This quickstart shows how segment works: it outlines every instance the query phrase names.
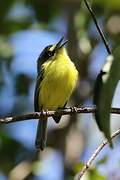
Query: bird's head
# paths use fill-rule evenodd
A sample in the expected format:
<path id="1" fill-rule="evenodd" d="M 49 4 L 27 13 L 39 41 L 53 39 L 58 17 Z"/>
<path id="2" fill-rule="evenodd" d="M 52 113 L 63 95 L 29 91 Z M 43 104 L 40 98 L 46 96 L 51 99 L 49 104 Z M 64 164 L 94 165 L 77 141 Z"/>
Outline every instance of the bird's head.
<path id="1" fill-rule="evenodd" d="M 38 66 L 42 64 L 48 60 L 53 60 L 56 58 L 54 57 L 65 52 L 64 49 L 65 51 L 65 46 L 64 48 L 65 45 L 68 41 L 69 40 L 63 41 L 64 37 L 62 37 L 59 41 L 58 43 L 52 45 L 48 45 L 48 46 L 44 48 L 40 55 L 38 59 Z"/>

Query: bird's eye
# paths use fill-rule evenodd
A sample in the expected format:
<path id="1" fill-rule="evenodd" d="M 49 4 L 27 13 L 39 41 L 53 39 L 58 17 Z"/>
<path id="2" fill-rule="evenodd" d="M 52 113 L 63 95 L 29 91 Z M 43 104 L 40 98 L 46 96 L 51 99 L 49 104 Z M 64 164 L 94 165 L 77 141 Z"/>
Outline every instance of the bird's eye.
<path id="1" fill-rule="evenodd" d="M 47 57 L 50 57 L 54 55 L 54 52 L 52 51 L 48 51 L 47 55 L 49 56 Z"/>

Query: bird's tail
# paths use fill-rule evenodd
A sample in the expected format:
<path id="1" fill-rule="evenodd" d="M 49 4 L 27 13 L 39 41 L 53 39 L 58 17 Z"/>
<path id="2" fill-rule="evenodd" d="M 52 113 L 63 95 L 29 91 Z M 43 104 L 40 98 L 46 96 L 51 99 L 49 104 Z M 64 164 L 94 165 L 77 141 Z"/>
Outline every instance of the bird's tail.
<path id="1" fill-rule="evenodd" d="M 42 118 L 42 119 L 38 121 L 37 132 L 35 143 L 36 148 L 39 149 L 44 150 L 45 146 L 46 146 L 47 134 L 47 117 L 46 117 Z"/>

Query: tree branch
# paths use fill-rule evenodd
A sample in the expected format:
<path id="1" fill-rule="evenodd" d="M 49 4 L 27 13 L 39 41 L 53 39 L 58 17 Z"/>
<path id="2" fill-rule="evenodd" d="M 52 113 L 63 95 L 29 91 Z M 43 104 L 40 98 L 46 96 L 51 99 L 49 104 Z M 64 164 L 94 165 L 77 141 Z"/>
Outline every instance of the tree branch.
<path id="1" fill-rule="evenodd" d="M 42 116 L 49 117 L 50 117 L 54 115 L 54 116 L 65 115 L 69 115 L 77 113 L 94 113 L 96 109 L 95 107 L 77 107 L 79 108 L 75 107 L 67 107 L 69 108 L 61 109 L 60 109 L 56 111 L 47 111 L 35 112 L 27 114 L 21 115 L 10 117 L 0 118 L 0 124 L 4 124 L 16 122 L 25 120 L 38 119 L 44 117 Z M 120 114 L 120 108 L 111 108 L 110 113 L 116 114 Z"/>
<path id="2" fill-rule="evenodd" d="M 91 164 L 96 157 L 101 151 L 104 147 L 106 145 L 109 143 L 107 139 L 103 140 L 102 142 L 94 152 L 87 162 L 79 173 L 75 176 L 74 180 L 80 180 L 83 176 L 89 169 Z M 111 137 L 111 139 L 115 138 L 116 136 L 120 134 L 120 129 L 119 129 L 113 133 Z"/>
<path id="3" fill-rule="evenodd" d="M 98 31 L 105 46 L 106 50 L 107 50 L 108 54 L 112 54 L 111 50 L 108 43 L 102 30 L 98 24 L 94 13 L 91 7 L 90 7 L 88 2 L 86 1 L 88 0 L 84 0 L 85 4 L 89 11 L 93 20 Z"/>

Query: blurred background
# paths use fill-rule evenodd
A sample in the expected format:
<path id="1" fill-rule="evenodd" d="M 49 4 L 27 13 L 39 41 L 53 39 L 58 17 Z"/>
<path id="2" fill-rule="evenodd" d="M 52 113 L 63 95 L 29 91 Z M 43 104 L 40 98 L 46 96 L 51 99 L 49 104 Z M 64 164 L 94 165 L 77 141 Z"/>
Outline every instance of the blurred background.
<path id="1" fill-rule="evenodd" d="M 67 47 L 70 57 L 74 62 L 79 72 L 80 77 L 75 91 L 67 106 L 93 106 L 92 100 L 94 84 L 96 77 L 105 61 L 107 53 L 90 15 L 82 0 L 7 0 L 0 0 L 0 117 L 18 115 L 28 113 L 34 111 L 33 103 L 35 82 L 36 78 L 36 62 L 39 55 L 43 48 L 49 44 L 55 43 L 63 36 L 70 41 Z M 57 126 L 51 118 L 49 122 L 48 133 L 47 148 L 42 152 L 36 153 L 34 144 L 37 124 L 37 120 L 26 121 L 0 126 L 0 180 L 20 180 L 24 179 L 33 180 L 71 180 L 90 156 L 94 150 L 100 143 L 103 136 L 97 127 L 92 114 L 79 114 L 75 115 L 62 117 L 61 121 Z M 120 0 L 96 0 L 90 2 L 95 13 L 97 19 L 108 40 L 109 44 L 113 49 L 119 45 L 120 35 Z M 96 159 L 91 170 L 85 175 L 83 179 L 88 180 L 104 180 L 102 179 L 116 180 L 120 180 L 120 138 L 114 139 L 114 149 L 110 150 L 108 146 L 102 151 Z M 113 107 L 120 107 L 120 87 L 118 83 L 113 102 Z M 119 115 L 112 115 L 111 119 L 112 131 L 116 130 L 120 125 Z"/>

